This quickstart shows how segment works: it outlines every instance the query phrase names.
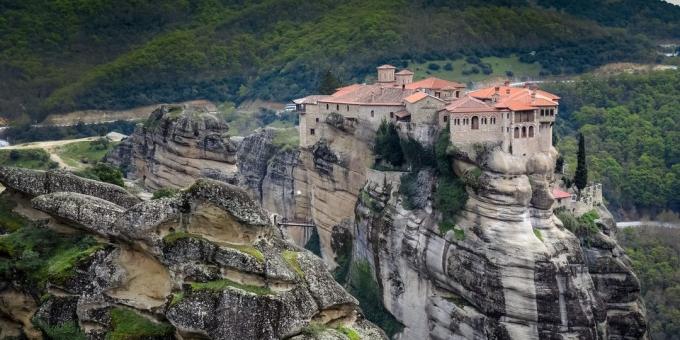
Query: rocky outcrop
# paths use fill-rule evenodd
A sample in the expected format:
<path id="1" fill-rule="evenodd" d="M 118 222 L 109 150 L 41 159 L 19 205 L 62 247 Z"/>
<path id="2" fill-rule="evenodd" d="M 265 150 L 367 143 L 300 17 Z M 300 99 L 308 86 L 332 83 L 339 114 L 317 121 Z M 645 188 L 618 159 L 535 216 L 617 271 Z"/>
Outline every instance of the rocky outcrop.
<path id="1" fill-rule="evenodd" d="M 4 186 L 31 196 L 34 196 L 57 192 L 73 192 L 95 197 L 111 202 L 123 207 L 130 207 L 140 202 L 138 198 L 125 190 L 124 188 L 111 184 L 88 179 L 77 176 L 68 172 L 56 170 L 46 171 L 7 167 L 0 166 L 0 181 Z"/>
<path id="2" fill-rule="evenodd" d="M 367 261 L 374 268 L 385 306 L 405 327 L 399 339 L 566 339 L 641 339 L 646 337 L 645 312 L 639 294 L 639 285 L 623 252 L 612 237 L 616 229 L 605 207 L 599 207 L 599 231 L 578 237 L 564 227 L 552 210 L 554 201 L 550 193 L 555 153 L 538 154 L 527 160 L 490 148 L 467 154 L 459 154 L 453 164 L 457 174 L 466 181 L 469 198 L 451 230 L 440 228 L 438 213 L 430 201 L 421 208 L 407 210 L 399 193 L 400 177 L 377 171 L 370 176 L 356 207 L 354 261 Z"/>
<path id="3" fill-rule="evenodd" d="M 128 178 L 141 180 L 144 186 L 152 190 L 163 188 L 182 188 L 189 185 L 207 171 L 213 175 L 231 179 L 236 173 L 236 156 L 237 146 L 229 137 L 227 124 L 204 107 L 187 105 L 163 105 L 154 111 L 143 125 L 139 125 L 133 134 L 122 142 L 106 156 L 106 161 L 119 167 L 124 170 Z"/>
<path id="4" fill-rule="evenodd" d="M 243 189 L 218 181 L 202 179 L 176 195 L 125 207 L 99 196 L 67 191 L 37 191 L 33 181 L 17 183 L 9 190 L 35 196 L 31 201 L 32 208 L 56 217 L 67 225 L 101 237 L 99 244 L 76 256 L 68 275 L 47 275 L 42 299 L 27 297 L 34 305 L 32 312 L 15 315 L 0 308 L 12 317 L 0 317 L 2 321 L 9 320 L 23 334 L 36 331 L 21 325 L 29 319 L 43 330 L 81 329 L 89 339 L 105 338 L 116 332 L 120 318 L 150 325 L 126 331 L 152 331 L 156 333 L 126 334 L 131 338 L 294 339 L 320 339 L 330 335 L 337 339 L 348 339 L 347 330 L 366 339 L 383 339 L 383 332 L 363 319 L 356 300 L 335 282 L 320 258 L 283 240 L 263 209 Z M 0 286 L 0 297 L 24 289 L 35 295 L 31 285 L 23 285 L 17 282 Z"/>

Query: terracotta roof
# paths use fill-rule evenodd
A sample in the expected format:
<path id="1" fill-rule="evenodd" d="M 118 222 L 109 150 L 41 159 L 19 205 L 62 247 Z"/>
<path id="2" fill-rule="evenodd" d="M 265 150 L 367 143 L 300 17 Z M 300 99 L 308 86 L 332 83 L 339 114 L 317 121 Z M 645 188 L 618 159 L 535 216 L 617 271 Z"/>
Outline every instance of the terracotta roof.
<path id="1" fill-rule="evenodd" d="M 446 110 L 453 113 L 485 112 L 495 112 L 499 110 L 499 108 L 472 97 L 467 96 L 455 101 L 446 107 Z"/>
<path id="2" fill-rule="evenodd" d="M 445 80 L 434 77 L 430 77 L 425 79 L 405 85 L 405 89 L 417 89 L 421 88 L 432 89 L 442 89 L 447 87 L 460 88 L 465 88 L 465 85 L 455 82 Z"/>
<path id="3" fill-rule="evenodd" d="M 507 101 L 502 101 L 496 104 L 495 107 L 500 108 L 507 108 L 513 111 L 521 111 L 534 110 L 535 108 L 534 106 L 529 103 L 525 103 L 520 101 L 506 100 Z"/>
<path id="4" fill-rule="evenodd" d="M 427 94 L 423 92 L 416 92 L 404 98 L 405 101 L 410 103 L 414 103 L 419 101 L 429 96 Z"/>
<path id="5" fill-rule="evenodd" d="M 491 100 L 497 92 L 498 96 L 495 108 L 507 108 L 514 111 L 533 110 L 539 107 L 550 106 L 559 106 L 559 97 L 553 94 L 540 90 L 535 90 L 524 87 L 512 87 L 506 85 L 502 86 L 489 87 L 469 92 L 467 96 L 482 100 Z"/>
<path id="6" fill-rule="evenodd" d="M 571 197 L 571 194 L 562 190 L 561 189 L 556 187 L 557 188 L 553 188 L 552 193 L 553 197 L 557 199 L 567 198 Z"/>
<path id="7" fill-rule="evenodd" d="M 405 70 L 402 70 L 396 73 L 396 75 L 411 75 L 415 74 L 411 71 L 407 69 L 403 69 Z"/>
<path id="8" fill-rule="evenodd" d="M 318 101 L 326 103 L 349 104 L 378 105 L 403 105 L 403 100 L 407 97 L 415 92 L 414 90 L 405 90 L 400 88 L 388 87 L 384 87 L 377 84 L 355 84 L 339 89 L 336 93 Z"/>
<path id="9" fill-rule="evenodd" d="M 396 69 L 396 67 L 388 64 L 383 64 L 385 65 L 382 65 L 376 68 L 379 69 Z"/>

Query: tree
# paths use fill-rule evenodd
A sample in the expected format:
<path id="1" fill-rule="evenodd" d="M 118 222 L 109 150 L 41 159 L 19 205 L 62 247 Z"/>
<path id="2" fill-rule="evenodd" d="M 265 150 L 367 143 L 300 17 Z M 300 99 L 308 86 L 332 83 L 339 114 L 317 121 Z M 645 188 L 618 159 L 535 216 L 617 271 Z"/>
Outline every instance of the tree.
<path id="1" fill-rule="evenodd" d="M 383 120 L 376 134 L 376 138 L 375 151 L 377 155 L 381 157 L 382 160 L 387 162 L 394 166 L 400 166 L 403 164 L 404 158 L 399 136 L 393 123 Z"/>
<path id="2" fill-rule="evenodd" d="M 586 187 L 588 180 L 588 172 L 586 163 L 586 159 L 585 142 L 582 132 L 579 136 L 579 141 L 577 157 L 577 167 L 574 178 L 574 182 L 577 187 L 579 191 Z"/>
<path id="3" fill-rule="evenodd" d="M 319 85 L 318 92 L 325 95 L 333 94 L 341 85 L 340 81 L 336 78 L 330 70 L 327 70 L 323 75 L 320 81 Z"/>

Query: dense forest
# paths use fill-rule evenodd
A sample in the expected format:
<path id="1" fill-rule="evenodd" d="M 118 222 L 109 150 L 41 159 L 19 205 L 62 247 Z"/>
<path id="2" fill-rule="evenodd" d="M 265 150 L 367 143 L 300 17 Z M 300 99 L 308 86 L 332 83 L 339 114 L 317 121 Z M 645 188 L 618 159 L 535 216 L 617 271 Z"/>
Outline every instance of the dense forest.
<path id="1" fill-rule="evenodd" d="M 653 227 L 645 227 L 643 228 L 627 228 L 619 232 L 618 238 L 630 259 L 641 283 L 641 289 L 647 310 L 647 314 L 649 322 L 649 331 L 653 340 L 675 340 L 680 339 L 680 230 L 671 228 Z"/>
<path id="2" fill-rule="evenodd" d="M 151 103 L 203 98 L 219 101 L 255 98 L 283 100 L 306 94 L 317 88 L 320 74 L 330 69 L 345 82 L 361 80 L 372 74 L 376 64 L 388 62 L 403 66 L 409 62 L 449 58 L 516 54 L 525 62 L 539 62 L 551 75 L 579 73 L 612 61 L 655 61 L 652 39 L 677 36 L 677 24 L 666 18 L 679 16 L 680 9 L 660 1 L 626 0 L 630 6 L 607 6 L 607 17 L 622 17 L 632 8 L 645 7 L 629 20 L 604 20 L 585 3 L 580 7 L 559 1 L 502 0 L 486 1 L 467 0 L 454 2 L 438 0 L 403 1 L 379 1 L 225 0 L 118 0 L 27 0 L 0 3 L 0 114 L 4 117 L 28 116 L 39 121 L 45 114 L 85 108 L 122 108 Z M 598 0 L 587 3 L 604 4 L 610 1 Z"/>
<path id="3" fill-rule="evenodd" d="M 640 74 L 627 74 L 599 78 L 587 77 L 577 82 L 546 85 L 550 90 L 560 94 L 562 98 L 560 105 L 560 116 L 557 134 L 559 138 L 558 147 L 567 160 L 568 172 L 572 174 L 576 166 L 576 132 L 581 132 L 585 136 L 590 180 L 603 183 L 603 189 L 610 208 L 621 208 L 629 212 L 637 209 L 640 213 L 653 215 L 667 209 L 680 213 L 680 198 L 677 194 L 680 190 L 680 141 L 680 70 Z"/>

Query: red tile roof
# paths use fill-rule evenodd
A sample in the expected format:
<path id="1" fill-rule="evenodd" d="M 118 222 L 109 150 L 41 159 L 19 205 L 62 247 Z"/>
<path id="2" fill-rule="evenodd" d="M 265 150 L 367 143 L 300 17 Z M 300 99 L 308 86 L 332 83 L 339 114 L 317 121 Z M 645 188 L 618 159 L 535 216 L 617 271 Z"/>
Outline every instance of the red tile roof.
<path id="1" fill-rule="evenodd" d="M 419 101 L 429 96 L 427 94 L 423 92 L 417 92 L 415 93 L 410 95 L 404 98 L 404 100 L 410 103 L 414 103 Z"/>
<path id="2" fill-rule="evenodd" d="M 474 99 L 476 104 L 471 107 L 462 104 L 471 102 L 469 101 L 460 102 L 462 99 L 455 102 L 448 106 L 447 110 L 454 113 L 458 112 L 462 113 L 467 112 L 482 112 L 480 105 L 484 105 L 487 110 L 504 110 L 519 111 L 534 110 L 540 107 L 554 107 L 559 105 L 558 101 L 559 97 L 546 91 L 529 89 L 524 87 L 520 88 L 507 86 L 498 86 L 494 87 L 489 87 L 469 92 L 465 98 L 470 98 Z M 496 103 L 490 102 L 497 93 Z"/>
<path id="3" fill-rule="evenodd" d="M 419 89 L 421 88 L 438 90 L 443 89 L 447 87 L 451 87 L 460 89 L 465 88 L 465 85 L 455 82 L 445 80 L 434 77 L 431 77 L 415 82 L 408 84 L 404 87 L 407 89 Z"/>
<path id="4" fill-rule="evenodd" d="M 567 198 L 571 197 L 571 194 L 562 190 L 561 189 L 556 187 L 557 188 L 553 188 L 552 193 L 552 194 L 554 198 L 559 199 Z"/>
<path id="5" fill-rule="evenodd" d="M 403 105 L 403 100 L 417 91 L 404 89 L 393 87 L 385 87 L 378 84 L 355 84 L 338 89 L 334 94 L 318 100 L 320 102 L 338 104 L 351 104 L 374 105 L 390 105 L 399 106 Z"/>

